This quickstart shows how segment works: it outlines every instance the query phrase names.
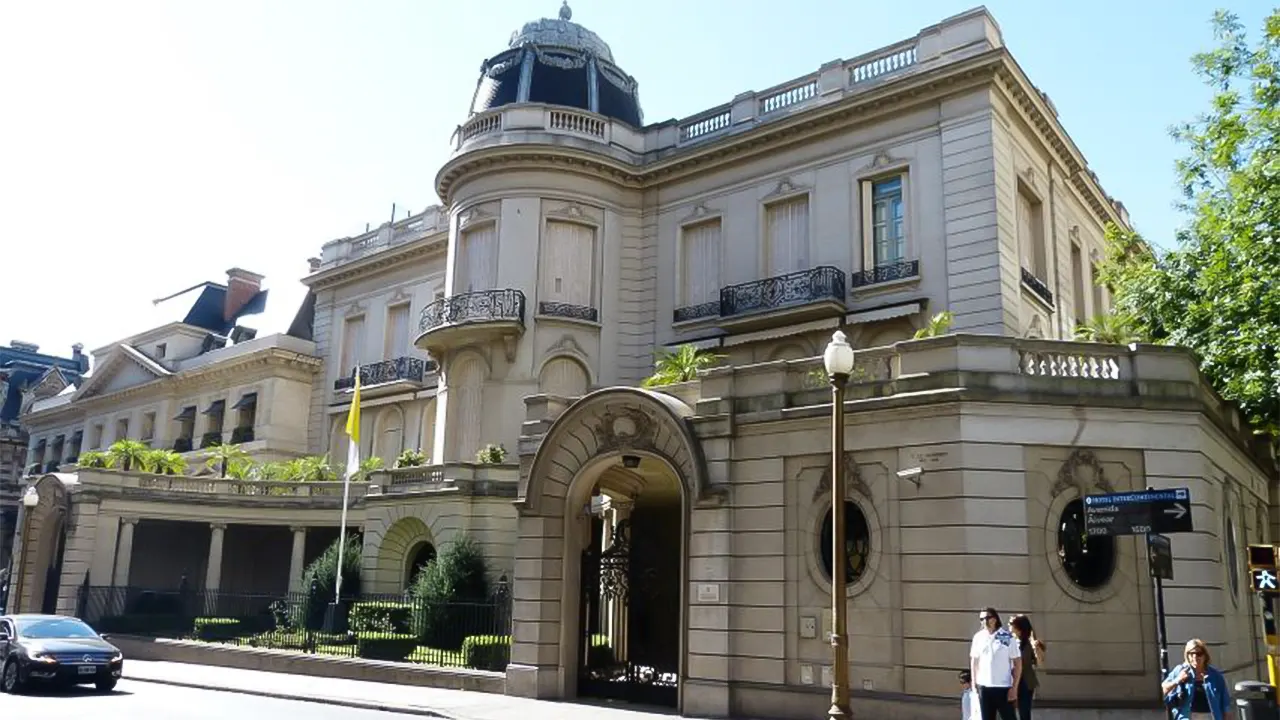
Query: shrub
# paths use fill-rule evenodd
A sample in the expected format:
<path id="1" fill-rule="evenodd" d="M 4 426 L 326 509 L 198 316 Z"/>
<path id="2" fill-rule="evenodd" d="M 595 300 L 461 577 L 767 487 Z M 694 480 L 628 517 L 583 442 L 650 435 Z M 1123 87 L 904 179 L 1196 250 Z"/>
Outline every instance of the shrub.
<path id="1" fill-rule="evenodd" d="M 349 617 L 350 630 L 357 633 L 368 632 L 402 634 L 411 633 L 411 618 L 413 606 L 409 603 L 384 601 L 362 601 L 352 605 Z"/>
<path id="2" fill-rule="evenodd" d="M 468 536 L 461 535 L 444 548 L 436 560 L 428 564 L 418 574 L 408 593 L 415 599 L 413 614 L 413 631 L 432 647 L 451 650 L 459 649 L 464 638 L 488 627 L 485 623 L 492 621 L 486 562 L 478 544 Z"/>
<path id="3" fill-rule="evenodd" d="M 313 630 L 322 628 L 327 605 L 334 600 L 337 572 L 339 540 L 335 540 L 305 571 L 303 580 L 307 595 L 304 617 L 305 626 Z M 361 566 L 362 538 L 357 532 L 347 536 L 343 552 L 342 587 L 342 597 L 344 601 L 359 597 L 361 589 Z"/>
<path id="4" fill-rule="evenodd" d="M 89 450 L 80 454 L 77 460 L 77 466 L 84 468 L 97 468 L 104 469 L 110 467 L 111 461 L 111 457 L 105 452 Z"/>
<path id="5" fill-rule="evenodd" d="M 235 618 L 211 617 L 199 617 L 194 620 L 193 627 L 193 634 L 196 639 L 208 642 L 214 642 L 234 639 L 239 635 L 242 629 L 240 620 Z"/>
<path id="6" fill-rule="evenodd" d="M 400 454 L 395 463 L 396 468 L 424 466 L 428 464 L 428 460 L 425 454 L 420 450 L 406 449 Z"/>
<path id="7" fill-rule="evenodd" d="M 507 456 L 507 451 L 504 446 L 490 443 L 486 445 L 477 452 L 476 457 L 477 463 L 484 464 L 500 464 L 504 462 Z"/>
<path id="8" fill-rule="evenodd" d="M 466 666 L 475 669 L 501 672 L 505 670 L 509 663 L 511 648 L 511 636 L 482 635 L 484 636 L 470 636 L 464 639 L 461 650 Z"/>
<path id="9" fill-rule="evenodd" d="M 414 635 L 408 634 L 357 634 L 357 656 L 368 659 L 396 662 L 404 662 L 417 649 L 418 641 Z"/>

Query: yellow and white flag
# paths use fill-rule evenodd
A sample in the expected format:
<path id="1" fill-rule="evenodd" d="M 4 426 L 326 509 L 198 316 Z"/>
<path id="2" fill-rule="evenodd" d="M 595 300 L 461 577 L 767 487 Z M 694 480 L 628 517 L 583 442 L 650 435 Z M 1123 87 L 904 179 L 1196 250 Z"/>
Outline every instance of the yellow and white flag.
<path id="1" fill-rule="evenodd" d="M 359 472 L 360 458 L 360 374 L 358 366 L 354 372 L 354 390 L 345 430 L 348 437 L 348 454 L 343 483 L 343 493 L 335 588 L 335 603 L 341 603 L 342 569 L 344 565 L 344 556 L 350 483 L 355 474 Z"/>

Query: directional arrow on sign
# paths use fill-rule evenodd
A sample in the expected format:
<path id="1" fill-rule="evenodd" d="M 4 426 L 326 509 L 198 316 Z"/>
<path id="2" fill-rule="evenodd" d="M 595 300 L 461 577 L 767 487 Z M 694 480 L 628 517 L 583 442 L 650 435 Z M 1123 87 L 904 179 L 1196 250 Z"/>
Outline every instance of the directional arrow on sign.
<path id="1" fill-rule="evenodd" d="M 1180 519 L 1186 515 L 1188 511 L 1184 505 L 1180 503 L 1174 503 L 1173 507 L 1164 509 L 1163 513 L 1171 515 L 1176 519 Z"/>

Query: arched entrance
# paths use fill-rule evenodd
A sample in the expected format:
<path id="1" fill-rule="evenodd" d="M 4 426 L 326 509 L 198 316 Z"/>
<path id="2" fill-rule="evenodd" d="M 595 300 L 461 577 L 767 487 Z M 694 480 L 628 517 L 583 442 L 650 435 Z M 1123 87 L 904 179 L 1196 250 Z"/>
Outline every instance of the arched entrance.
<path id="1" fill-rule="evenodd" d="M 522 548 L 515 568 L 515 597 L 529 598 L 538 620 L 522 627 L 522 613 L 517 614 L 507 692 L 535 697 L 604 698 L 680 707 L 688 621 L 685 595 L 690 511 L 707 487 L 700 448 L 685 421 L 693 412 L 671 396 L 636 388 L 609 388 L 586 395 L 568 408 L 547 430 L 521 483 L 518 547 Z M 559 574 L 542 572 L 547 567 L 560 567 Z"/>
<path id="2" fill-rule="evenodd" d="M 428 564 L 435 561 L 437 557 L 436 547 L 430 542 L 425 540 L 418 543 L 409 553 L 405 574 L 406 579 L 405 589 L 412 587 L 417 578 L 418 574 L 422 572 Z"/>
<path id="3" fill-rule="evenodd" d="M 58 474 L 48 474 L 35 481 L 34 485 L 40 501 L 32 510 L 27 529 L 30 537 L 22 537 L 17 548 L 21 561 L 25 561 L 20 592 L 21 612 L 57 613 L 58 598 L 61 588 L 62 567 L 66 542 L 67 490 Z M 27 544 L 25 551 L 20 547 Z"/>

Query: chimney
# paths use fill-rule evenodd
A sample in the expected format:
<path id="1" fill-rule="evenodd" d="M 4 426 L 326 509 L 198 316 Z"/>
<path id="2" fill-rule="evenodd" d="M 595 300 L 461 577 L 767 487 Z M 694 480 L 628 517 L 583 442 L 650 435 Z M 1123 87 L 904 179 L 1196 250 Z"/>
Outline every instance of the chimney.
<path id="1" fill-rule="evenodd" d="M 82 375 L 89 370 L 89 358 L 83 353 L 84 345 L 80 343 L 75 343 L 72 347 L 72 355 L 71 359 L 76 362 Z"/>
<path id="2" fill-rule="evenodd" d="M 309 271 L 312 273 L 316 273 L 321 269 L 322 263 L 322 259 L 317 257 L 308 258 Z"/>
<path id="3" fill-rule="evenodd" d="M 240 268 L 227 269 L 228 282 L 224 303 L 224 321 L 231 322 L 250 300 L 254 298 L 260 290 L 263 276 Z"/>

